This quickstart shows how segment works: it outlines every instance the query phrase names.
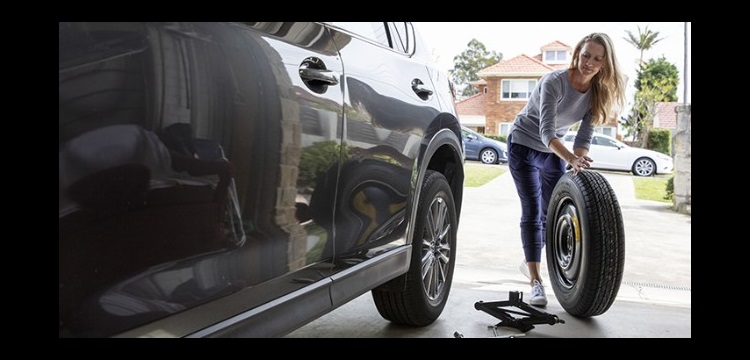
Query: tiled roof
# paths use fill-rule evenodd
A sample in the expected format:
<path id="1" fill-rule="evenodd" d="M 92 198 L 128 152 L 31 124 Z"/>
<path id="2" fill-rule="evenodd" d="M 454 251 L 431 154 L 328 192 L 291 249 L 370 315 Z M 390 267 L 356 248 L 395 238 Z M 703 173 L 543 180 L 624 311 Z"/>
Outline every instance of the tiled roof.
<path id="1" fill-rule="evenodd" d="M 474 86 L 477 87 L 480 85 L 487 85 L 487 84 L 486 80 L 482 79 L 481 79 L 474 81 L 470 81 L 469 84 Z"/>
<path id="2" fill-rule="evenodd" d="M 506 61 L 502 61 L 496 64 L 481 70 L 477 74 L 480 78 L 484 78 L 492 76 L 505 76 L 514 75 L 541 76 L 555 69 L 555 68 L 547 65 L 538 60 L 526 55 L 520 55 Z"/>
<path id="3" fill-rule="evenodd" d="M 543 51 L 548 50 L 572 50 L 572 47 L 569 46 L 557 40 L 541 47 L 542 52 Z"/>
<path id="4" fill-rule="evenodd" d="M 677 115 L 674 109 L 680 104 L 677 102 L 658 102 L 656 105 L 656 115 L 654 121 L 654 126 L 662 128 L 675 129 L 677 128 Z"/>
<path id="5" fill-rule="evenodd" d="M 458 114 L 465 115 L 484 115 L 485 93 L 479 93 L 456 103 L 455 106 Z"/>
<path id="6" fill-rule="evenodd" d="M 555 69 L 562 69 L 567 68 L 569 64 L 567 63 L 562 63 L 558 64 L 546 64 L 546 65 Z M 542 54 L 540 53 L 533 57 L 536 61 L 543 62 L 542 59 Z"/>

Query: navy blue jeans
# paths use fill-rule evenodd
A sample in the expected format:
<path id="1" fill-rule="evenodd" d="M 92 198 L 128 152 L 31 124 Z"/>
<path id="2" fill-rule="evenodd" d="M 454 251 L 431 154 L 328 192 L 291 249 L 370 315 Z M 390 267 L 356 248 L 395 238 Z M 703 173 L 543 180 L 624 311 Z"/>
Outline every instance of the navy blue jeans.
<path id="1" fill-rule="evenodd" d="M 545 239 L 544 235 L 547 209 L 553 189 L 565 172 L 565 162 L 553 153 L 547 153 L 534 150 L 523 145 L 511 143 L 509 137 L 508 142 L 509 167 L 521 202 L 522 212 L 520 224 L 522 244 L 526 262 L 540 262 Z"/>

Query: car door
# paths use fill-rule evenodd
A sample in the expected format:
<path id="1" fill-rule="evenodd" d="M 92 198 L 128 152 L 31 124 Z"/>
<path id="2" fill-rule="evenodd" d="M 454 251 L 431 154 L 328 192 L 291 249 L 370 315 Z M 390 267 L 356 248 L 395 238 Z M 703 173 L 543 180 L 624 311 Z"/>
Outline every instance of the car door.
<path id="1" fill-rule="evenodd" d="M 466 157 L 470 159 L 478 159 L 478 153 L 479 149 L 478 142 L 478 137 L 472 133 L 465 129 L 462 129 L 462 135 L 464 142 Z"/>
<path id="2" fill-rule="evenodd" d="M 621 150 L 620 146 L 615 141 L 595 134 L 592 140 L 590 155 L 594 161 L 593 163 L 597 168 L 619 170 L 630 170 L 630 166 L 633 163 L 627 159 L 627 153 Z"/>
<path id="3" fill-rule="evenodd" d="M 413 59 L 416 38 L 410 23 L 345 23 L 335 22 L 330 24 L 332 37 L 341 56 L 345 69 L 342 81 L 345 93 L 343 138 L 340 181 L 337 188 L 335 228 L 335 254 L 337 266 L 334 271 L 341 273 L 364 258 L 373 257 L 391 248 L 406 245 L 408 196 L 413 190 L 413 174 L 423 137 L 439 113 L 440 101 L 435 94 L 431 76 L 422 59 Z M 382 283 L 396 273 L 369 279 L 348 279 L 344 276 L 337 278 L 339 282 L 353 281 L 352 288 L 363 287 L 362 282 Z M 346 291 L 333 292 L 334 304 L 350 296 Z"/>
<path id="4" fill-rule="evenodd" d="M 264 324 L 243 337 L 280 333 L 331 308 L 327 279 L 333 254 L 323 250 L 332 246 L 333 236 L 326 228 L 333 211 L 331 206 L 322 218 L 309 215 L 310 195 L 326 185 L 323 173 L 336 172 L 343 132 L 343 87 L 338 80 L 344 69 L 330 33 L 319 23 L 60 23 L 60 182 L 59 252 L 60 336 L 210 336 L 230 333 L 239 320 Z"/>

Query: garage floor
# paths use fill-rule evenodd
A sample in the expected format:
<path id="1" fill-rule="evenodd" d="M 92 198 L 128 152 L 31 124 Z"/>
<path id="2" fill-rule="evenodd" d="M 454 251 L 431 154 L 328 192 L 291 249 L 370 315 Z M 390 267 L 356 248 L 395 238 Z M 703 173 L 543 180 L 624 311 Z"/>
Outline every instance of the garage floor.
<path id="1" fill-rule="evenodd" d="M 549 304 L 543 311 L 565 322 L 552 325 L 545 323 L 533 325 L 534 329 L 524 332 L 511 327 L 497 326 L 503 320 L 483 311 L 476 310 L 474 306 L 478 301 L 491 302 L 508 300 L 508 292 L 488 287 L 475 287 L 464 284 L 456 284 L 452 290 L 449 301 L 440 318 L 430 326 L 423 328 L 413 328 L 394 325 L 380 317 L 369 293 L 362 296 L 327 315 L 288 335 L 287 338 L 450 338 L 460 336 L 466 338 L 498 338 L 517 337 L 540 338 L 691 338 L 691 309 L 689 304 L 683 304 L 617 300 L 608 311 L 599 316 L 585 319 L 578 319 L 567 314 L 552 296 L 548 296 Z M 542 319 L 554 319 L 554 317 L 543 317 Z"/>

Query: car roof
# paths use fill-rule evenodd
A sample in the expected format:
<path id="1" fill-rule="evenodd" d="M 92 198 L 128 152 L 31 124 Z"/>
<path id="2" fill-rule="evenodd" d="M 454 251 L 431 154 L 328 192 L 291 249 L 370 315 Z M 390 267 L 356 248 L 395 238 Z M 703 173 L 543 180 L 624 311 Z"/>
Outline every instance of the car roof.
<path id="1" fill-rule="evenodd" d="M 607 138 L 619 141 L 619 140 L 611 136 L 599 132 L 595 132 L 594 131 L 593 136 L 598 136 Z M 568 131 L 565 136 L 572 135 L 577 135 L 577 131 Z"/>

